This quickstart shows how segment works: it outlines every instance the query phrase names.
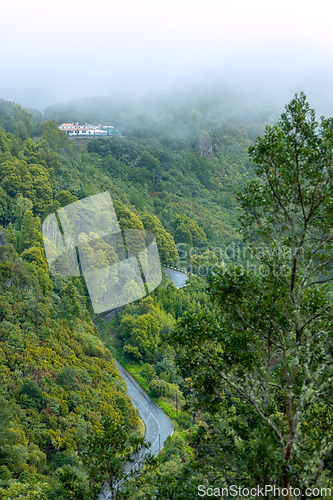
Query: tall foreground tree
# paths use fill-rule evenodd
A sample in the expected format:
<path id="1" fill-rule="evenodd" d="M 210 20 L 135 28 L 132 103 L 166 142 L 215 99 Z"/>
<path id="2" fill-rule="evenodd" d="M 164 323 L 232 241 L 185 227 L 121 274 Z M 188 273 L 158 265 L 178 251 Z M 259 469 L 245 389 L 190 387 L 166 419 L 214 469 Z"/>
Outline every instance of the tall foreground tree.
<path id="1" fill-rule="evenodd" d="M 258 139 L 249 150 L 258 178 L 249 184 L 239 199 L 242 208 L 241 225 L 250 265 L 245 269 L 241 266 L 224 266 L 211 278 L 208 293 L 221 309 L 221 322 L 215 324 L 208 316 L 190 311 L 185 314 L 169 339 L 176 347 L 184 370 L 191 374 L 197 395 L 197 404 L 215 415 L 211 428 L 204 431 L 207 444 L 214 435 L 219 469 L 230 484 L 261 485 L 278 485 L 284 498 L 301 498 L 307 488 L 330 486 L 329 467 L 333 445 L 332 383 L 333 379 L 333 305 L 331 299 L 333 271 L 333 119 L 322 118 L 318 122 L 304 95 L 300 93 L 289 103 L 276 126 L 267 127 L 264 137 Z M 232 438 L 234 449 L 232 453 L 229 445 Z M 226 418 L 221 419 L 222 410 Z"/>

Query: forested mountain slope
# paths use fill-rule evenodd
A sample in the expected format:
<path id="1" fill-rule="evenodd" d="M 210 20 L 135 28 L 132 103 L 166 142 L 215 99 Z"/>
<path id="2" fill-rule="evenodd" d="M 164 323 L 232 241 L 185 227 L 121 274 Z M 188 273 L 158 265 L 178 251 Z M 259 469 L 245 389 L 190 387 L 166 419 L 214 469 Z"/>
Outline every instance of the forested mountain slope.
<path id="1" fill-rule="evenodd" d="M 0 417 L 5 432 L 0 434 L 0 479 L 5 489 L 17 481 L 26 484 L 47 483 L 45 498 L 58 498 L 62 490 L 54 471 L 66 464 L 84 481 L 86 472 L 78 456 L 87 435 L 101 427 L 102 415 L 109 415 L 116 422 L 123 422 L 128 431 L 138 429 L 138 417 L 126 395 L 123 381 L 118 376 L 109 350 L 131 366 L 150 395 L 156 398 L 177 424 L 180 433 L 174 442 L 169 442 L 159 467 L 159 474 L 178 469 L 193 453 L 187 445 L 186 429 L 191 426 L 191 416 L 185 411 L 174 410 L 192 399 L 191 373 L 181 376 L 173 348 L 162 341 L 186 310 L 193 309 L 217 318 L 219 314 L 204 292 L 206 281 L 199 276 L 191 276 L 185 290 L 177 290 L 166 282 L 149 297 L 128 305 L 102 332 L 103 343 L 92 322 L 93 312 L 84 279 L 60 277 L 49 274 L 42 241 L 41 224 L 49 214 L 70 203 L 104 191 L 110 192 L 121 228 L 145 228 L 155 234 L 162 263 L 168 265 L 178 265 L 182 252 L 177 253 L 176 244 L 188 253 L 184 263 L 201 265 L 221 261 L 222 257 L 213 253 L 215 247 L 224 248 L 234 240 L 239 241 L 236 194 L 255 173 L 247 160 L 247 149 L 269 116 L 259 115 L 250 110 L 241 111 L 242 105 L 224 94 L 225 106 L 212 95 L 185 101 L 166 97 L 164 101 L 141 104 L 104 102 L 103 109 L 95 99 L 89 102 L 90 109 L 85 110 L 85 102 L 47 109 L 44 117 L 52 120 L 43 122 L 37 112 L 30 113 L 14 103 L 0 101 L 0 222 L 4 236 L 4 244 L 0 246 L 0 366 L 1 384 Z M 78 120 L 116 125 L 125 137 L 93 139 L 80 146 L 58 129 L 58 122 Z M 149 484 L 145 494 L 150 495 Z"/>
<path id="2" fill-rule="evenodd" d="M 110 353 L 101 341 L 91 318 L 92 311 L 83 278 L 57 277 L 49 274 L 44 251 L 40 222 L 45 214 L 78 199 L 68 191 L 57 192 L 54 178 L 61 167 L 56 150 L 64 147 L 70 155 L 71 148 L 66 136 L 58 131 L 57 127 L 45 128 L 43 123 L 35 140 L 32 133 L 37 126 L 31 115 L 18 106 L 7 103 L 1 110 L 0 118 L 5 128 L 0 128 L 0 213 L 2 228 L 0 243 L 0 464 L 0 478 L 5 486 L 18 479 L 22 482 L 46 482 L 46 498 L 56 498 L 60 491 L 53 472 L 64 464 L 69 464 L 84 475 L 77 453 L 82 448 L 85 437 L 101 426 L 101 416 L 107 414 L 116 422 L 123 422 L 127 430 L 139 429 L 138 415 L 126 393 L 126 387 L 115 366 Z M 136 216 L 119 204 L 118 208 L 125 222 Z M 142 223 L 136 218 L 135 223 L 142 228 Z"/>
<path id="3" fill-rule="evenodd" d="M 158 216 L 164 226 L 176 239 L 176 243 L 183 242 L 191 244 L 206 243 L 205 238 L 200 239 L 190 227 L 192 223 L 186 219 L 177 222 L 177 215 L 186 216 L 196 221 L 204 231 L 210 245 L 227 245 L 234 239 L 238 238 L 235 231 L 237 224 L 236 194 L 254 174 L 247 156 L 247 149 L 257 135 L 263 131 L 265 123 L 273 118 L 266 109 L 260 112 L 237 95 L 213 88 L 199 88 L 189 92 L 176 92 L 133 101 L 120 97 L 83 99 L 50 107 L 45 110 L 45 118 L 54 120 L 59 124 L 65 121 L 75 121 L 106 124 L 111 124 L 119 129 L 126 139 L 115 137 L 111 139 L 104 138 L 88 141 L 87 153 L 83 153 L 75 166 L 66 156 L 61 159 L 66 168 L 62 175 L 57 175 L 62 189 L 68 189 L 81 197 L 87 188 L 88 174 L 92 186 L 107 187 L 113 195 L 138 212 L 147 211 Z M 202 147 L 203 136 L 211 143 L 211 153 L 207 154 Z"/>

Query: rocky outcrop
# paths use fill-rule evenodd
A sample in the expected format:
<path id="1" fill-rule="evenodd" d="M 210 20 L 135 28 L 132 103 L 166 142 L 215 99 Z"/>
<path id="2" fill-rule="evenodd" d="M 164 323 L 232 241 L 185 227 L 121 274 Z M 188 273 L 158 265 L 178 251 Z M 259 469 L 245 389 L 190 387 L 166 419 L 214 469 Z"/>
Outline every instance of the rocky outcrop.
<path id="1" fill-rule="evenodd" d="M 0 229 L 0 245 L 5 245 L 5 238 L 3 233 Z"/>
<path id="2" fill-rule="evenodd" d="M 195 147 L 195 151 L 199 154 L 199 158 L 206 157 L 211 158 L 209 159 L 213 158 L 212 145 L 212 143 L 209 134 L 204 130 L 202 130 L 199 136 Z"/>

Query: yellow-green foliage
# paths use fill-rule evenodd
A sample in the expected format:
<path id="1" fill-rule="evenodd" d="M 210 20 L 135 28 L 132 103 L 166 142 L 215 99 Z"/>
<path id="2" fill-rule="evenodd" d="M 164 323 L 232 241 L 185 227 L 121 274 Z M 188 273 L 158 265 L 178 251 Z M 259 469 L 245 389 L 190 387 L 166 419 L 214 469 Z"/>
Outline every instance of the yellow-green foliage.
<path id="1" fill-rule="evenodd" d="M 166 231 L 161 223 L 157 217 L 146 212 L 140 217 L 145 229 L 149 231 L 154 234 L 158 246 L 161 259 L 164 264 L 172 264 L 177 256 L 177 251 L 173 237 Z"/>
<path id="2" fill-rule="evenodd" d="M 48 143 L 45 141 L 35 144 L 29 137 L 23 144 L 20 152 L 16 156 L 12 155 L 3 145 L 4 152 L 2 154 L 0 148 L 0 183 L 6 194 L 10 197 L 16 197 L 23 196 L 31 201 L 37 214 L 42 214 L 48 204 L 52 203 L 52 180 L 54 175 L 54 171 L 58 169 L 60 165 L 57 155 L 50 149 Z"/>
<path id="3" fill-rule="evenodd" d="M 45 483 L 38 483 L 32 487 L 28 484 L 15 481 L 9 487 L 5 489 L 0 487 L 0 498 L 3 500 L 40 500 L 44 499 L 43 494 L 48 485 Z"/>
<path id="4" fill-rule="evenodd" d="M 120 227 L 123 229 L 143 229 L 143 225 L 139 218 L 125 206 L 116 200 L 114 203 L 114 207 Z"/>
<path id="5" fill-rule="evenodd" d="M 110 353 L 101 341 L 95 327 L 90 321 L 77 288 L 69 278 L 65 280 L 59 296 L 55 293 L 46 297 L 43 293 L 43 283 L 35 269 L 43 269 L 47 275 L 42 252 L 38 242 L 33 242 L 33 246 L 25 248 L 20 259 L 11 246 L 0 246 L 0 387 L 4 406 L 0 404 L 0 422 L 11 436 L 11 443 L 3 442 L 0 434 L 0 465 L 6 465 L 13 474 L 18 475 L 24 471 L 45 474 L 50 468 L 55 454 L 71 448 L 77 450 L 82 448 L 84 438 L 95 428 L 99 428 L 102 415 L 109 414 L 115 422 L 124 421 L 128 429 L 136 428 L 139 422 L 137 413 L 126 394 L 126 387 L 118 372 Z"/>

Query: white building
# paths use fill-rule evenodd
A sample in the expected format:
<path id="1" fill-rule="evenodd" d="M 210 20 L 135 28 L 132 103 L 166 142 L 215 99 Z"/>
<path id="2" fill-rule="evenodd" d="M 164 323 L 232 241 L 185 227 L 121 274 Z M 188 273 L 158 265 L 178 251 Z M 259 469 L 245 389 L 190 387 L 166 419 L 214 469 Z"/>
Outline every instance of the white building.
<path id="1" fill-rule="evenodd" d="M 59 126 L 59 129 L 65 132 L 69 136 L 103 136 L 107 135 L 107 130 L 102 129 L 107 127 L 105 127 L 90 125 L 86 123 L 83 125 L 79 125 L 79 122 L 76 122 L 76 124 L 72 123 L 64 123 Z"/>

